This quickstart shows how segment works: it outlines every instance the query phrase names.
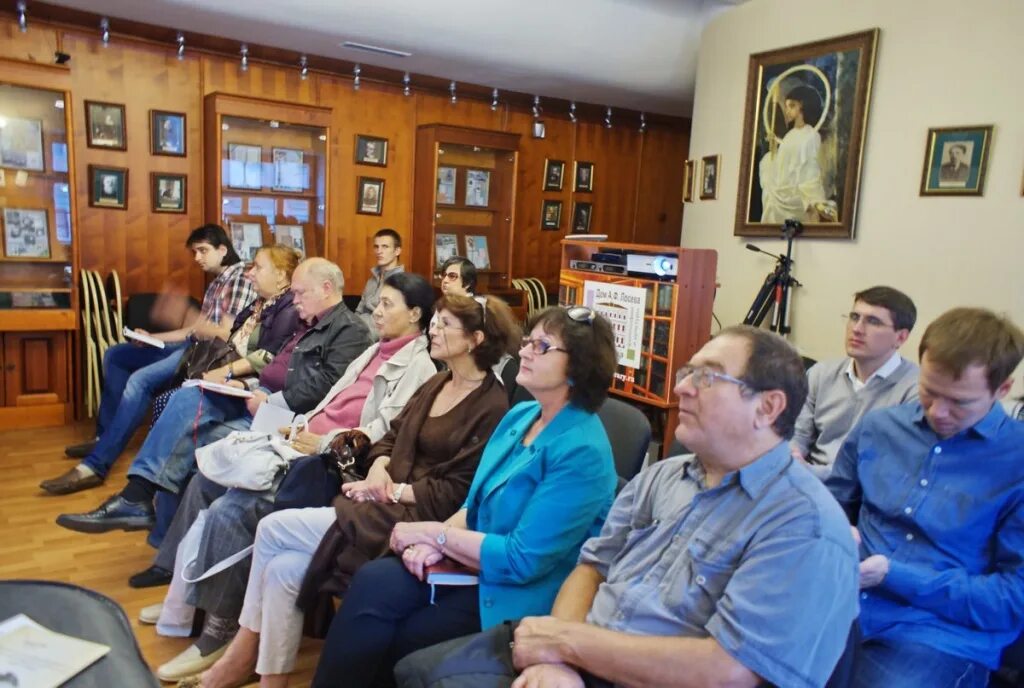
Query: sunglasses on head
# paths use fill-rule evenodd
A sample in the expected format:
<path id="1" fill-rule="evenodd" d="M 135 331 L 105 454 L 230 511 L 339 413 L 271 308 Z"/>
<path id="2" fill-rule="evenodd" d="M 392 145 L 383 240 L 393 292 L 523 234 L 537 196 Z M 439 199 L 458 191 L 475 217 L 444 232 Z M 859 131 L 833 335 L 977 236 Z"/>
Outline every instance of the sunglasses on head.
<path id="1" fill-rule="evenodd" d="M 591 308 L 584 306 L 566 306 L 566 312 L 569 318 L 575 322 L 583 324 L 591 325 L 596 317 L 596 313 Z"/>

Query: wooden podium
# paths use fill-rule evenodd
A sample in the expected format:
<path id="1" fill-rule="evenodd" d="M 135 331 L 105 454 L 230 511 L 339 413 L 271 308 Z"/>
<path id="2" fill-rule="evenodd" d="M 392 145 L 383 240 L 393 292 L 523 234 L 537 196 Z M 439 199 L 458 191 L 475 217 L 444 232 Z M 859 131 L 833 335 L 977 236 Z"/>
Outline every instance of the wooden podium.
<path id="1" fill-rule="evenodd" d="M 620 360 L 610 392 L 634 403 L 651 419 L 653 434 L 661 439 L 663 452 L 672 443 L 678 419 L 676 397 L 673 393 L 675 371 L 684 364 L 709 340 L 716 283 L 717 251 L 711 250 L 634 244 L 563 240 L 559 285 L 559 302 L 563 305 L 587 305 L 608 318 L 614 327 Z M 670 256 L 678 261 L 677 276 L 659 278 L 655 275 L 621 275 L 574 268 L 574 261 L 590 261 L 597 252 L 624 252 L 637 255 Z"/>

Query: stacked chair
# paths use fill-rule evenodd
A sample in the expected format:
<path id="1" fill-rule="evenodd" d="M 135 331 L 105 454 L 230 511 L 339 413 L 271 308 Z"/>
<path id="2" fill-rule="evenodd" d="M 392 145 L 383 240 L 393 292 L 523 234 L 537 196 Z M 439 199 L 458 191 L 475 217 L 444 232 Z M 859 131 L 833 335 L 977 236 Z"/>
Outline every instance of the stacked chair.
<path id="1" fill-rule="evenodd" d="M 87 416 L 91 417 L 98 411 L 102 386 L 102 368 L 104 355 L 109 347 L 124 341 L 122 330 L 121 291 L 119 278 L 116 272 L 112 272 L 109 281 L 114 298 L 108 299 L 106 287 L 98 272 L 82 269 L 80 273 L 82 301 L 82 331 L 85 365 L 84 399 Z"/>

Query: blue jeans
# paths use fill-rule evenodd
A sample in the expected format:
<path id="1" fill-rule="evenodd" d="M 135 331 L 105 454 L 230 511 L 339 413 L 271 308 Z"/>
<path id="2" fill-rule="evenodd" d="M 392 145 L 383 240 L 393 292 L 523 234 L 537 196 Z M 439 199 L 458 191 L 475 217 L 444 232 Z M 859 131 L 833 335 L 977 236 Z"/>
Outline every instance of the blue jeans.
<path id="1" fill-rule="evenodd" d="M 129 469 L 128 475 L 141 477 L 167 491 L 177 494 L 185 484 L 195 465 L 195 449 L 228 434 L 217 430 L 227 420 L 249 417 L 243 399 L 214 393 L 205 393 L 198 387 L 180 388 L 174 392 L 159 419 L 150 431 Z"/>
<path id="2" fill-rule="evenodd" d="M 97 423 L 98 444 L 82 462 L 101 477 L 105 477 L 143 419 L 154 396 L 171 381 L 188 343 L 181 342 L 166 345 L 164 349 L 125 343 L 110 347 L 104 357 L 104 383 Z"/>
<path id="3" fill-rule="evenodd" d="M 988 669 L 982 664 L 963 658 L 939 652 L 927 646 L 913 643 L 902 643 L 878 639 L 864 642 L 860 650 L 856 672 L 855 688 L 876 688 L 882 686 L 888 688 L 986 688 L 988 679 Z"/>

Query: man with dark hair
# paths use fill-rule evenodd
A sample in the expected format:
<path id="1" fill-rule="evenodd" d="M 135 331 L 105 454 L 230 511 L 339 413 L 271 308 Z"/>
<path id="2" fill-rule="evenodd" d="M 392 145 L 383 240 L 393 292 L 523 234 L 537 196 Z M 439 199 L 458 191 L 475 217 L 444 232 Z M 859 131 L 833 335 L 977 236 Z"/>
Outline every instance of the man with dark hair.
<path id="1" fill-rule="evenodd" d="M 374 233 L 373 248 L 377 264 L 371 270 L 371 276 L 368 280 L 362 293 L 361 299 L 354 312 L 362 319 L 367 327 L 374 342 L 378 339 L 379 334 L 373 322 L 372 313 L 379 302 L 381 289 L 386 278 L 392 274 L 404 271 L 404 266 L 398 263 L 402 250 L 402 238 L 395 229 L 385 228 Z"/>
<path id="2" fill-rule="evenodd" d="M 918 366 L 902 357 L 897 351 L 907 339 L 916 320 L 916 307 L 908 296 L 892 287 L 876 286 L 855 294 L 853 306 L 847 317 L 846 336 L 846 358 L 816 363 L 808 372 L 809 394 L 798 419 L 792 443 L 794 455 L 805 460 L 819 477 L 827 478 L 840 446 L 848 433 L 866 412 L 917 399 Z"/>
<path id="3" fill-rule="evenodd" d="M 662 460 L 639 474 L 618 496 L 599 536 L 585 542 L 576 567 L 563 584 L 549 616 L 523 619 L 510 639 L 506 626 L 445 643 L 405 657 L 394 672 L 400 686 L 508 686 L 513 666 L 521 672 L 515 686 L 585 685 L 734 685 L 823 686 L 841 656 L 857 612 L 856 585 L 856 549 L 843 514 L 822 484 L 791 456 L 786 443 L 807 390 L 802 363 L 794 349 L 778 336 L 746 325 L 726 329 L 705 346 L 678 372 L 679 420 L 676 437 L 696 453 Z"/>
<path id="4" fill-rule="evenodd" d="M 894 687 L 943 686 L 981 688 L 987 684 L 988 670 L 998 667 L 1002 650 L 1017 637 L 1024 624 L 1024 425 L 1009 418 L 1000 402 L 1012 386 L 1011 375 L 1024 356 L 1024 333 L 1008 320 L 982 308 L 956 308 L 930 323 L 920 343 L 920 401 L 870 412 L 849 434 L 837 457 L 833 473 L 826 484 L 846 512 L 860 540 L 861 623 L 865 639 L 858 658 L 857 685 Z"/>
<path id="5" fill-rule="evenodd" d="M 452 256 L 443 263 L 440 270 L 441 278 L 440 288 L 443 295 L 453 295 L 474 296 L 476 292 L 477 272 L 475 265 L 467 258 L 462 256 Z"/>
<path id="6" fill-rule="evenodd" d="M 959 141 L 947 146 L 948 161 L 942 164 L 939 171 L 939 177 L 940 185 L 947 186 L 963 186 L 967 184 L 970 172 L 970 161 L 967 155 L 967 146 Z"/>
<path id="7" fill-rule="evenodd" d="M 73 457 L 85 457 L 82 462 L 59 477 L 43 481 L 39 486 L 52 495 L 68 494 L 102 484 L 110 469 L 140 424 L 154 396 L 172 379 L 186 348 L 192 339 L 227 338 L 235 317 L 255 299 L 256 293 L 224 229 L 214 224 L 207 224 L 192 231 L 186 243 L 200 269 L 215 276 L 206 291 L 200 312 L 179 329 L 161 333 L 145 333 L 165 343 L 164 349 L 135 343 L 117 344 L 108 349 L 104 357 L 104 384 L 98 416 L 96 439 L 66 448 L 65 453 Z"/>

